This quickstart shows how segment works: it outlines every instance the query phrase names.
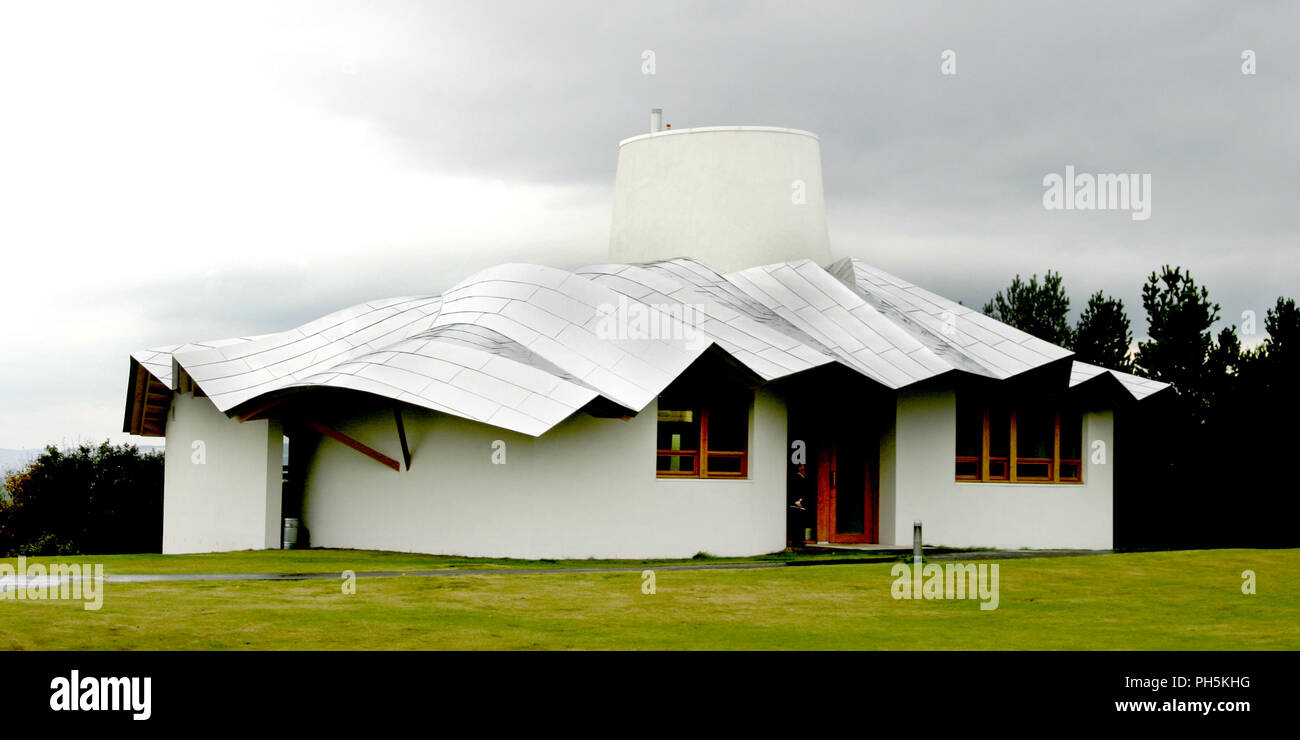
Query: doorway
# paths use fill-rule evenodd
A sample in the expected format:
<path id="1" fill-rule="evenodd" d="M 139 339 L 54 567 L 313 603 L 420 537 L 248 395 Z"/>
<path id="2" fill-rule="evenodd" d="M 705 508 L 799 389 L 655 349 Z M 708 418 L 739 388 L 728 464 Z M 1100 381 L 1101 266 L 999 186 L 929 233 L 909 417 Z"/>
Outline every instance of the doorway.
<path id="1" fill-rule="evenodd" d="M 879 544 L 880 521 L 879 468 L 881 441 L 891 425 L 897 404 L 894 395 L 873 385 L 846 369 L 829 367 L 804 376 L 787 389 L 788 442 L 791 456 L 787 484 L 787 541 L 792 548 L 815 543 Z"/>
<path id="2" fill-rule="evenodd" d="M 868 443 L 875 440 L 842 436 L 820 444 L 817 469 L 817 541 L 835 543 L 878 543 L 878 496 L 875 459 L 878 455 L 875 445 Z"/>

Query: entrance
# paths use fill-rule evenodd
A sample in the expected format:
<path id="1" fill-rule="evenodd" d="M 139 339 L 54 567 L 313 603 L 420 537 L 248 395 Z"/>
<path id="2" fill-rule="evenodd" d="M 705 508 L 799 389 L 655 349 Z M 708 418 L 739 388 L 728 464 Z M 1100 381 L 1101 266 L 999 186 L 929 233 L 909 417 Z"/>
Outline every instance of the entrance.
<path id="1" fill-rule="evenodd" d="M 880 542 L 879 467 L 881 441 L 895 413 L 895 398 L 844 370 L 832 367 L 803 378 L 787 392 L 788 444 L 791 456 L 787 484 L 787 541 L 796 547 L 811 543 L 876 544 Z"/>
<path id="2" fill-rule="evenodd" d="M 817 469 L 817 540 L 821 542 L 842 543 L 878 543 L 878 497 L 873 460 L 876 456 L 876 448 L 863 439 L 852 440 L 842 438 L 827 441 L 820 445 Z"/>

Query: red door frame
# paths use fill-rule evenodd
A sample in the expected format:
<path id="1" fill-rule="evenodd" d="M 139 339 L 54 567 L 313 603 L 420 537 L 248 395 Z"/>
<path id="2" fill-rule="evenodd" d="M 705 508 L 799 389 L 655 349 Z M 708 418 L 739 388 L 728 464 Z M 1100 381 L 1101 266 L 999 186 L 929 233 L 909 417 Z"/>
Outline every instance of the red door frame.
<path id="1" fill-rule="evenodd" d="M 836 532 L 836 496 L 846 493 L 838 490 L 837 467 L 841 464 L 838 453 L 839 445 L 832 441 L 820 446 L 818 454 L 817 477 L 818 502 L 817 523 L 817 540 L 821 542 L 842 543 L 878 543 L 878 490 L 874 476 L 876 467 L 871 464 L 871 454 L 862 455 L 864 490 L 864 534 L 840 534 Z"/>

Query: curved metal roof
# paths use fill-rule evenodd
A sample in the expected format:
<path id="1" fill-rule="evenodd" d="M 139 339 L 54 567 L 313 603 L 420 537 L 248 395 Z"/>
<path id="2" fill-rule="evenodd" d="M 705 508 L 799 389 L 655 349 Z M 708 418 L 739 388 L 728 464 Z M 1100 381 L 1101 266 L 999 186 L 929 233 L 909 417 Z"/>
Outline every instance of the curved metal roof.
<path id="1" fill-rule="evenodd" d="M 807 260 L 756 267 L 722 276 L 698 261 L 684 258 L 654 263 L 594 265 L 571 271 L 530 264 L 506 264 L 483 270 L 438 296 L 412 296 L 373 301 L 341 310 L 289 331 L 253 337 L 168 346 L 134 353 L 125 431 L 160 434 L 158 419 L 148 423 L 141 411 L 154 387 L 177 388 L 178 367 L 224 412 L 290 388 L 329 387 L 355 390 L 537 436 L 599 397 L 638 412 L 713 344 L 766 381 L 837 362 L 893 390 L 954 370 L 1001 380 L 1072 354 L 851 258 L 824 269 Z M 1115 376 L 1138 399 L 1165 385 L 1120 373 Z M 1103 371 L 1076 362 L 1071 386 Z"/>
<path id="2" fill-rule="evenodd" d="M 1159 391 L 1169 387 L 1168 384 L 1131 374 L 1081 362 L 1076 360 L 1072 363 L 1070 380 L 1068 385 L 1072 388 L 1105 375 L 1109 374 L 1137 400 L 1142 400 Z"/>

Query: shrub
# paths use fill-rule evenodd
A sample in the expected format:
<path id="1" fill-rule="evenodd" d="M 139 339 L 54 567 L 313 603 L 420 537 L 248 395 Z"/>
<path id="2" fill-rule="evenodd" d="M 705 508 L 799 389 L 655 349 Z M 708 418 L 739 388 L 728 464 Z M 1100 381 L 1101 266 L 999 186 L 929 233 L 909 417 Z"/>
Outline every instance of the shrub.
<path id="1" fill-rule="evenodd" d="M 163 484 L 163 456 L 159 453 L 142 453 L 133 445 L 111 445 L 106 442 L 94 447 L 84 444 L 66 451 L 49 446 L 24 469 L 9 474 L 4 481 L 4 496 L 0 498 L 0 555 L 54 555 L 159 552 L 161 548 Z"/>

